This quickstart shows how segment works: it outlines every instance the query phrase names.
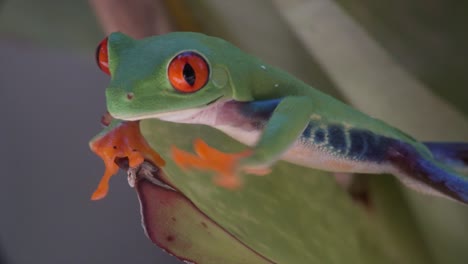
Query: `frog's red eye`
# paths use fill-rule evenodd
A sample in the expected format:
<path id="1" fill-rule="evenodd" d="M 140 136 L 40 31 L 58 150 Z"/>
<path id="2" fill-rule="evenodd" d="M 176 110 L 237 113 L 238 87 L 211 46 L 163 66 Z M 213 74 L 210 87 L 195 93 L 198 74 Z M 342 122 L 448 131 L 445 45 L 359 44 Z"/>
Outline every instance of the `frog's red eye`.
<path id="1" fill-rule="evenodd" d="M 168 77 L 170 82 L 174 88 L 178 91 L 186 93 L 196 92 L 197 91 L 204 87 L 208 80 L 209 74 L 209 67 L 206 61 L 198 54 L 194 52 L 183 52 L 175 57 L 170 63 L 168 69 Z"/>
<path id="2" fill-rule="evenodd" d="M 104 72 L 109 75 L 110 75 L 110 73 L 108 65 L 108 39 L 107 37 L 101 41 L 98 46 L 96 50 L 96 60 L 99 68 Z"/>

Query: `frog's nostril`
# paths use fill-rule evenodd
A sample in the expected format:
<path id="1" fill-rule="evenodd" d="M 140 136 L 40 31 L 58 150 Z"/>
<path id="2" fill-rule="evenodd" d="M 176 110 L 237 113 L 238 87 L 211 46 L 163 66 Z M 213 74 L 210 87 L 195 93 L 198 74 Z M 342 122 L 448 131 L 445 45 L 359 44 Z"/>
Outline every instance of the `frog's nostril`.
<path id="1" fill-rule="evenodd" d="M 131 100 L 134 98 L 134 93 L 130 92 L 131 93 L 127 93 L 127 97 L 130 101 Z"/>

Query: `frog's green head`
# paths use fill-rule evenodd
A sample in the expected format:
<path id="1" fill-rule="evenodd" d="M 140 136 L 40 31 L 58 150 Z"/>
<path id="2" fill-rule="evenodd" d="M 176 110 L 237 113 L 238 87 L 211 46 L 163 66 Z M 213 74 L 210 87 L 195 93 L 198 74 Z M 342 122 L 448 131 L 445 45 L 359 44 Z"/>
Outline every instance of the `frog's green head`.
<path id="1" fill-rule="evenodd" d="M 111 75 L 111 82 L 106 91 L 108 109 L 112 116 L 125 120 L 135 120 L 162 116 L 183 111 L 201 108 L 223 97 L 232 97 L 235 93 L 239 93 L 238 89 L 234 89 L 233 75 L 247 74 L 248 69 L 240 67 L 236 62 L 236 67 L 230 67 L 232 61 L 246 61 L 238 56 L 250 57 L 240 51 L 231 44 L 223 40 L 197 33 L 178 32 L 137 40 L 133 39 L 121 33 L 113 33 L 99 45 L 97 53 L 98 63 L 101 69 Z"/>

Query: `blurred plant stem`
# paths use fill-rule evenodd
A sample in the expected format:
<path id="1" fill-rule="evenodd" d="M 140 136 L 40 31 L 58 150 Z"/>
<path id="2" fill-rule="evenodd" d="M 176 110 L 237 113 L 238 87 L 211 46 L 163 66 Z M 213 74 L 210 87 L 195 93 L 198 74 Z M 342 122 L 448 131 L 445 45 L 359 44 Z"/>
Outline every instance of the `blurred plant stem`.
<path id="1" fill-rule="evenodd" d="M 310 1 L 306 0 L 296 0 L 294 4 L 279 0 L 275 2 L 282 14 L 310 52 L 316 58 L 345 96 L 346 100 L 354 106 L 367 113 L 400 128 L 421 140 L 466 140 L 468 133 L 468 123 L 463 115 L 454 107 L 432 93 L 418 80 L 404 69 L 358 24 L 333 1 L 323 0 Z"/>
<path id="2" fill-rule="evenodd" d="M 468 116 L 468 89 L 464 89 L 468 84 L 467 66 L 466 62 L 468 41 L 468 35 L 466 31 L 468 2 L 456 0 L 417 0 L 407 1 L 399 0 L 395 1 L 375 0 L 335 0 L 384 48 L 410 73 L 425 83 L 427 88 L 450 103 Z"/>
<path id="3" fill-rule="evenodd" d="M 90 4 L 94 10 L 106 34 L 117 31 L 119 31 L 129 35 L 135 38 L 142 38 L 147 36 L 167 33 L 173 31 L 173 27 L 168 16 L 163 3 L 163 0 L 135 0 L 131 1 L 123 0 L 89 0 Z"/>

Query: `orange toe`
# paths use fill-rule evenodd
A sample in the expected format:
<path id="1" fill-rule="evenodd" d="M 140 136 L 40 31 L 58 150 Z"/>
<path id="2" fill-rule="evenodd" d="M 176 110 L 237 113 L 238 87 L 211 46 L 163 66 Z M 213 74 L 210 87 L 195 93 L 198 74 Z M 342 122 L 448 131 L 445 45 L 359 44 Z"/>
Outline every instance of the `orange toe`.
<path id="1" fill-rule="evenodd" d="M 203 141 L 201 139 L 197 139 L 194 143 L 194 149 L 197 155 L 172 147 L 172 155 L 173 159 L 178 166 L 185 169 L 190 167 L 202 170 L 214 171 L 217 174 L 213 181 L 219 186 L 230 189 L 234 189 L 240 186 L 241 183 L 236 166 L 239 160 L 249 154 L 249 152 L 234 153 L 232 154 L 222 152 L 209 146 Z"/>
<path id="2" fill-rule="evenodd" d="M 106 169 L 104 175 L 101 179 L 97 188 L 94 192 L 91 197 L 91 200 L 99 200 L 103 198 L 107 195 L 109 188 L 109 181 L 112 175 L 116 174 L 119 168 L 118 167 L 115 163 L 110 163 L 110 162 L 106 164 Z"/>
<path id="3" fill-rule="evenodd" d="M 184 169 L 186 169 L 192 167 L 197 167 L 203 160 L 197 156 L 188 152 L 179 149 L 174 146 L 171 147 L 172 157 L 175 163 L 180 167 Z"/>
<path id="4" fill-rule="evenodd" d="M 194 142 L 194 149 L 197 154 L 202 158 L 207 159 L 212 159 L 219 156 L 222 157 L 226 154 L 218 150 L 211 147 L 202 140 L 200 139 L 196 139 Z"/>

